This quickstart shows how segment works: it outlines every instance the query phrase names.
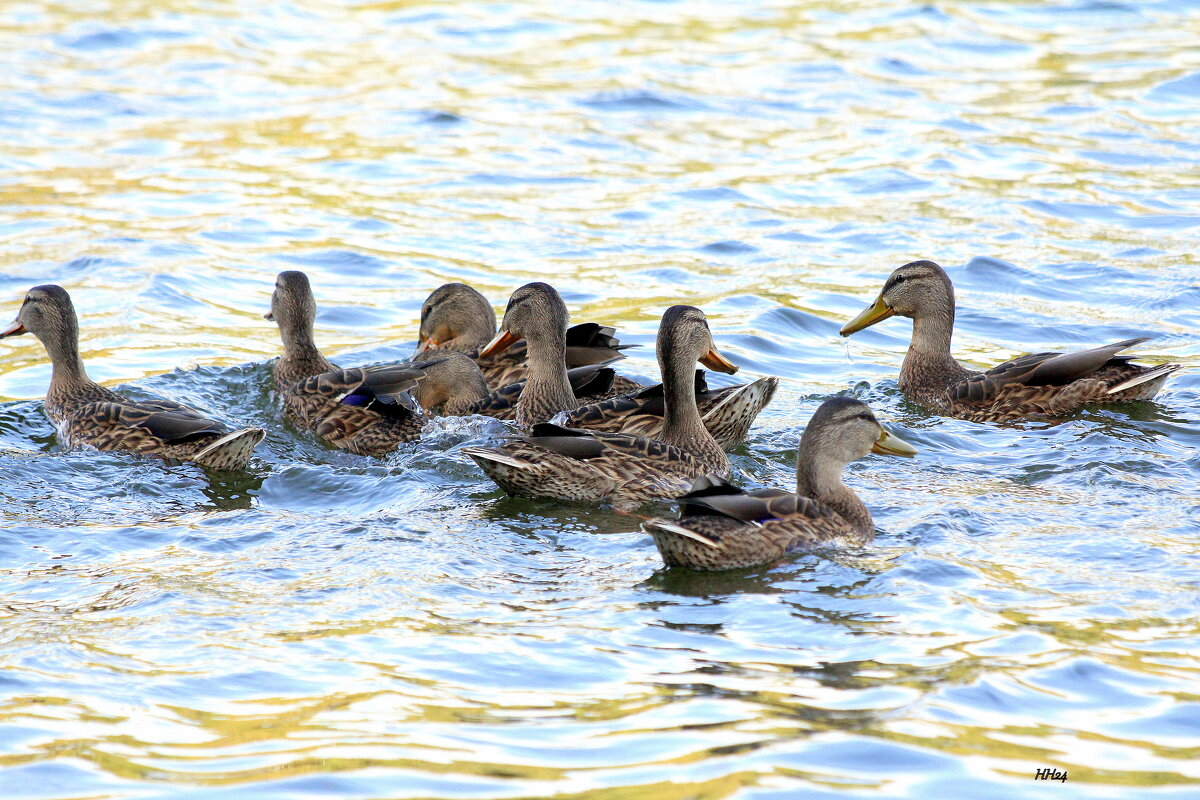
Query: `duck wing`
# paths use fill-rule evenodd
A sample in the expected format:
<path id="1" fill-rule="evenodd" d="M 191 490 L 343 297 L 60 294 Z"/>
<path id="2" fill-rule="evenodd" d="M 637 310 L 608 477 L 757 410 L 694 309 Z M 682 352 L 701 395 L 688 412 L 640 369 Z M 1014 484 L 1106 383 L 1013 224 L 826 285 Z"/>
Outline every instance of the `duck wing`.
<path id="1" fill-rule="evenodd" d="M 356 406 L 371 409 L 385 416 L 409 417 L 418 410 L 415 399 L 409 394 L 426 375 L 420 367 L 410 362 L 402 362 L 361 368 L 337 369 L 301 380 L 294 388 L 296 395 L 331 399 L 343 405 Z"/>
<path id="2" fill-rule="evenodd" d="M 692 462 L 696 459 L 689 453 L 681 448 L 641 436 L 628 434 L 594 431 L 569 428 L 551 423 L 540 423 L 533 426 L 529 435 L 518 437 L 514 440 L 533 445 L 556 454 L 577 460 L 588 460 L 616 454 L 670 462 Z"/>
<path id="3" fill-rule="evenodd" d="M 568 367 L 576 367 L 596 364 L 609 363 L 626 357 L 621 351 L 637 345 L 621 345 L 615 334 L 614 328 L 593 323 L 582 323 L 568 328 L 566 339 L 566 362 Z"/>
<path id="4" fill-rule="evenodd" d="M 1060 387 L 1094 375 L 1108 367 L 1128 364 L 1132 356 L 1116 356 L 1119 352 L 1142 342 L 1147 341 L 1149 337 L 1140 337 L 1090 349 L 1065 353 L 1046 352 L 1021 356 L 949 387 L 951 402 L 985 403 L 994 399 L 1001 390 L 1007 387 Z"/>
<path id="5" fill-rule="evenodd" d="M 802 517 L 814 520 L 824 520 L 835 516 L 833 512 L 814 499 L 775 489 L 762 489 L 749 492 L 717 476 L 707 475 L 696 480 L 689 492 L 679 498 L 681 520 L 691 517 L 718 515 L 735 521 L 757 525 L 770 521 L 791 519 Z"/>
<path id="6" fill-rule="evenodd" d="M 87 419 L 94 426 L 102 428 L 140 428 L 167 444 L 179 444 L 207 435 L 219 435 L 229 432 L 227 426 L 187 406 L 168 400 L 153 399 L 141 401 L 125 400 L 90 403 L 79 410 L 79 419 Z"/>
<path id="7" fill-rule="evenodd" d="M 637 503 L 652 499 L 674 497 L 686 490 L 696 476 L 715 469 L 682 449 L 640 436 L 571 429 L 548 423 L 534 425 L 530 435 L 514 437 L 499 447 L 468 447 L 461 450 L 476 462 L 493 481 L 510 494 L 573 501 L 597 502 L 609 499 L 620 504 Z"/>

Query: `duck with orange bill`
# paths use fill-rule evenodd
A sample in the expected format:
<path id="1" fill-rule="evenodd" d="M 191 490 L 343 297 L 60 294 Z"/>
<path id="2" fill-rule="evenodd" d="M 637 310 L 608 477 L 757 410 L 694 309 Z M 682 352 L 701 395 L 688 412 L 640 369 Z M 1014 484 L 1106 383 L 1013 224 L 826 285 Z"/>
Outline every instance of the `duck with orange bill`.
<path id="1" fill-rule="evenodd" d="M 535 424 L 530 434 L 516 437 L 497 447 L 472 447 L 462 449 L 508 494 L 589 502 L 609 501 L 621 507 L 635 506 L 652 498 L 671 498 L 686 492 L 695 478 L 705 474 L 729 475 L 730 465 L 726 454 L 703 424 L 696 403 L 694 387 L 694 364 L 699 361 L 715 371 L 732 372 L 738 368 L 716 349 L 704 312 L 692 306 L 676 305 L 664 312 L 657 339 L 657 356 L 663 376 L 664 415 L 660 438 L 568 428 L 551 424 Z M 517 309 L 529 301 L 514 296 Z M 511 303 L 507 317 L 516 313 Z"/>

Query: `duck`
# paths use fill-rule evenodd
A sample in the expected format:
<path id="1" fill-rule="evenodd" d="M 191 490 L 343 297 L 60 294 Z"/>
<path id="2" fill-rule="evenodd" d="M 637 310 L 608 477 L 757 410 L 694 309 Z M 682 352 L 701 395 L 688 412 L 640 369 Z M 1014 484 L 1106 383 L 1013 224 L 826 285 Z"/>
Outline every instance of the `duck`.
<path id="1" fill-rule="evenodd" d="M 0 338 L 30 333 L 41 341 L 52 363 L 52 374 L 44 404 L 45 413 L 57 430 L 60 441 L 67 447 L 86 447 L 101 451 L 122 451 L 174 461 L 190 462 L 218 472 L 244 471 L 255 447 L 264 439 L 265 430 L 253 426 L 234 430 L 197 409 L 166 399 L 132 400 L 89 379 L 80 354 L 78 318 L 69 293 L 59 285 L 48 284 L 32 287 L 27 293 L 15 321 L 0 333 Z"/>
<path id="2" fill-rule="evenodd" d="M 284 351 L 272 367 L 274 387 L 281 398 L 286 417 L 299 428 L 310 431 L 328 445 L 357 455 L 380 456 L 393 451 L 401 444 L 419 439 L 427 417 L 411 393 L 426 376 L 425 368 L 433 366 L 431 362 L 402 362 L 355 368 L 338 368 L 320 353 L 314 339 L 316 305 L 309 278 L 303 271 L 289 270 L 278 273 L 272 297 L 271 310 L 263 316 L 278 325 Z"/>
<path id="3" fill-rule="evenodd" d="M 524 342 L 515 342 L 505 350 L 485 357 L 479 353 L 497 334 L 496 316 L 491 304 L 480 292 L 463 283 L 447 283 L 432 291 L 422 305 L 418 341 L 413 358 L 428 358 L 431 351 L 455 351 L 465 353 L 479 364 L 490 389 L 497 390 L 522 381 L 527 377 L 527 348 Z M 609 364 L 625 357 L 622 351 L 634 345 L 621 345 L 613 328 L 593 323 L 581 323 L 568 328 L 566 334 L 565 360 L 568 368 Z M 613 391 L 620 393 L 636 392 L 643 387 L 635 381 L 620 375 L 614 377 Z"/>
<path id="4" fill-rule="evenodd" d="M 704 370 L 695 370 L 695 392 L 698 409 L 704 426 L 724 450 L 729 451 L 747 439 L 751 425 L 773 397 L 778 387 L 779 379 L 774 376 L 762 377 L 750 383 L 709 390 Z M 566 427 L 636 434 L 654 439 L 661 435 L 665 409 L 663 384 L 659 383 L 632 393 L 609 398 L 562 413 L 556 422 Z"/>
<path id="5" fill-rule="evenodd" d="M 797 452 L 795 493 L 770 488 L 748 491 L 714 475 L 701 476 L 679 500 L 679 520 L 649 519 L 641 526 L 652 538 L 666 566 L 711 571 L 752 567 L 772 563 L 792 551 L 837 545 L 860 546 L 874 538 L 874 524 L 869 510 L 857 495 L 841 481 L 845 466 L 870 452 L 896 456 L 915 456 L 916 448 L 883 428 L 867 404 L 849 396 L 835 396 L 821 403 L 802 434 Z"/>
<path id="6" fill-rule="evenodd" d="M 518 426 L 527 429 L 538 423 L 545 423 L 561 412 L 577 408 L 581 405 L 624 393 L 625 387 L 617 385 L 615 373 L 601 364 L 588 365 L 593 373 L 611 376 L 607 384 L 590 383 L 585 391 L 573 388 L 565 358 L 569 313 L 559 293 L 551 285 L 541 282 L 533 282 L 516 289 L 510 298 L 498 333 L 477 353 L 481 359 L 488 359 L 503 353 L 520 340 L 525 340 L 528 354 L 525 384 L 520 391 L 514 418 Z"/>
<path id="7" fill-rule="evenodd" d="M 677 305 L 665 310 L 657 338 L 656 352 L 664 380 L 664 419 L 660 438 L 569 428 L 551 423 L 536 423 L 528 435 L 518 436 L 497 447 L 467 447 L 462 449 L 497 485 L 511 495 L 581 502 L 611 502 L 622 510 L 655 498 L 671 498 L 686 492 L 696 477 L 706 474 L 728 476 L 730 467 L 727 455 L 703 425 L 695 399 L 693 365 L 698 361 L 713 370 L 729 373 L 737 369 L 715 347 L 705 314 L 695 306 Z M 533 301 L 518 298 L 510 313 Z M 531 338 L 531 356 L 538 344 Z"/>
<path id="8" fill-rule="evenodd" d="M 843 338 L 897 315 L 913 319 L 912 340 L 900 370 L 899 387 L 906 397 L 922 405 L 951 416 L 977 422 L 999 422 L 1023 419 L 1051 419 L 1068 415 L 1086 405 L 1121 403 L 1152 399 L 1179 364 L 1145 366 L 1131 363 L 1132 356 L 1117 355 L 1122 351 L 1148 340 L 1148 337 L 1134 338 L 1085 350 L 1027 354 L 982 372 L 966 368 L 950 354 L 956 304 L 953 287 L 947 272 L 933 261 L 919 260 L 900 266 L 889 275 L 875 302 L 840 329 Z"/>

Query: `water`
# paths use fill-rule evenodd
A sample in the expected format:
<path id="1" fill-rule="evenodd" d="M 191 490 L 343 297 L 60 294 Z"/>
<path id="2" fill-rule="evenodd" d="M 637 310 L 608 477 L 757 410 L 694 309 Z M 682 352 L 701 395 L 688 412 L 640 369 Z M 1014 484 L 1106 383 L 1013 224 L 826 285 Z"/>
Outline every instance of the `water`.
<path id="1" fill-rule="evenodd" d="M 703 798 L 1195 797 L 1200 790 L 1200 546 L 1200 376 L 1199 5 L 1193 2 L 856 3 L 682 3 L 94 2 L 0 6 L 1 314 L 13 313 L 30 284 L 58 281 L 76 297 L 90 374 L 110 385 L 168 396 L 271 431 L 246 476 L 214 481 L 192 466 L 58 449 L 40 407 L 49 369 L 32 337 L 0 342 L 0 668 L 0 794 L 6 798 Z M 576 319 L 610 322 L 639 345 L 627 371 L 651 377 L 654 323 L 668 303 L 699 304 L 744 376 L 781 375 L 781 390 L 733 461 L 747 483 L 788 486 L 798 433 L 823 396 L 852 387 L 923 452 L 914 461 L 868 457 L 848 477 L 875 513 L 880 535 L 863 551 L 799 556 L 772 568 L 713 575 L 667 573 L 628 516 L 501 497 L 457 449 L 497 433 L 495 423 L 452 421 L 384 461 L 331 452 L 284 425 L 265 386 L 278 332 L 262 319 L 276 271 L 307 270 L 319 299 L 318 342 L 343 365 L 410 353 L 424 294 L 447 279 L 473 283 L 497 303 L 532 278 L 560 286 Z M 909 324 L 893 319 L 841 343 L 836 328 L 870 301 L 892 267 L 921 256 L 946 264 L 959 292 L 958 354 L 979 367 L 1025 352 L 1149 335 L 1144 360 L 1184 362 L 1156 403 L 1081 413 L 1061 425 L 986 426 L 934 417 L 903 401 L 894 386 Z M 1068 771 L 1066 784 L 1034 781 L 1045 766 Z"/>

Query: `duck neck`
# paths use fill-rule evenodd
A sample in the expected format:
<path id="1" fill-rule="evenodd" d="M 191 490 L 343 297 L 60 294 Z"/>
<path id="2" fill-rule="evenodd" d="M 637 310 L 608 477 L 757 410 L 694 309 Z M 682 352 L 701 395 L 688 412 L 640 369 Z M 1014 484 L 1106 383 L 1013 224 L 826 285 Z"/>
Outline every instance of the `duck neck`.
<path id="1" fill-rule="evenodd" d="M 951 305 L 913 318 L 913 336 L 901 369 L 900 387 L 903 392 L 937 387 L 961 379 L 970 373 L 950 354 L 954 320 L 954 309 Z"/>
<path id="2" fill-rule="evenodd" d="M 857 535 L 868 536 L 874 532 L 873 521 L 869 510 L 853 491 L 842 482 L 841 477 L 844 466 L 821 459 L 819 454 L 802 442 L 797 457 L 797 495 L 814 499 L 835 512 L 850 524 Z"/>
<path id="3" fill-rule="evenodd" d="M 44 344 L 52 365 L 52 374 L 48 396 L 55 396 L 75 390 L 82 386 L 93 383 L 87 375 L 79 352 L 77 330 L 65 330 L 62 335 Z"/>
<path id="4" fill-rule="evenodd" d="M 281 328 L 281 337 L 284 347 L 284 351 L 278 363 L 276 374 L 283 380 L 290 382 L 329 371 L 335 368 L 322 355 L 316 346 L 311 326 L 298 325 Z"/>
<path id="5" fill-rule="evenodd" d="M 527 381 L 518 401 L 518 421 L 525 425 L 546 421 L 557 413 L 576 407 L 578 402 L 574 394 L 568 377 L 565 359 L 566 339 L 565 330 L 553 329 L 539 332 L 526 337 L 528 357 L 527 365 Z"/>
<path id="6" fill-rule="evenodd" d="M 455 353 L 444 357 L 442 361 L 423 367 L 426 377 L 419 384 L 415 393 L 419 403 L 427 410 L 440 409 L 440 414 L 446 416 L 461 416 L 473 413 L 478 403 L 489 394 L 488 388 L 481 372 L 474 361 L 463 355 Z"/>
<path id="7" fill-rule="evenodd" d="M 719 445 L 705 427 L 698 409 L 695 393 L 695 381 L 694 360 L 679 359 L 670 364 L 660 364 L 663 374 L 664 406 L 664 419 L 660 441 L 680 447 L 690 452 L 699 453 L 721 462 L 727 463 L 727 458 Z"/>

